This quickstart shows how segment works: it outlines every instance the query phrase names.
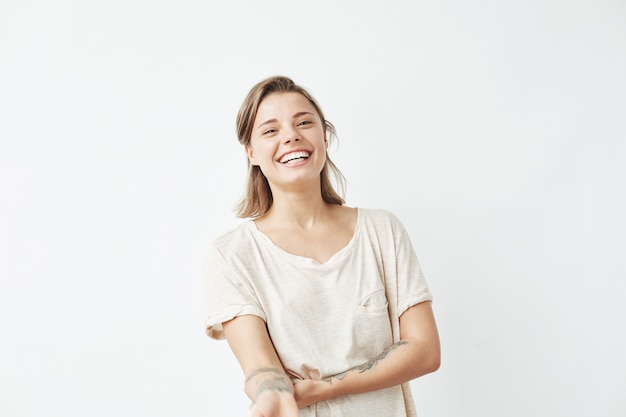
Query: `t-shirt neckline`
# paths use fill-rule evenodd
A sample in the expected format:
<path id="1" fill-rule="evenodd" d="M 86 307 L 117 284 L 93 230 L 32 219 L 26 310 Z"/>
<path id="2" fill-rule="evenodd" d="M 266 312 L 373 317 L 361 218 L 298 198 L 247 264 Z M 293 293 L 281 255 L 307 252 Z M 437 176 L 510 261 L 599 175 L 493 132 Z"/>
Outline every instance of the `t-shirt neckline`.
<path id="1" fill-rule="evenodd" d="M 289 252 L 274 243 L 271 238 L 259 229 L 253 219 L 247 222 L 248 227 L 252 234 L 260 239 L 265 245 L 281 255 L 281 256 L 309 265 L 324 267 L 336 262 L 344 257 L 351 249 L 360 233 L 361 227 L 362 209 L 355 207 L 357 211 L 357 217 L 354 230 L 353 235 L 349 242 L 343 247 L 334 253 L 329 259 L 322 263 L 313 258 L 299 255 Z"/>

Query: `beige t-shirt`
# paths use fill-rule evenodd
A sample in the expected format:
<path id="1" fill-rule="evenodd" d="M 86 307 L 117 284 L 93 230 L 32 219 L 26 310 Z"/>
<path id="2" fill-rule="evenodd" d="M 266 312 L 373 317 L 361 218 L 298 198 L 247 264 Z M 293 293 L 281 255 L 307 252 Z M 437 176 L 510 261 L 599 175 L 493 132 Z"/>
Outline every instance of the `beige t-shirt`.
<path id="1" fill-rule="evenodd" d="M 302 379 L 323 379 L 369 361 L 397 340 L 397 318 L 409 307 L 432 299 L 407 233 L 397 218 L 386 210 L 359 209 L 354 235 L 349 244 L 324 263 L 288 253 L 276 245 L 250 221 L 245 222 L 215 240 L 209 249 L 205 290 L 207 311 L 206 332 L 211 338 L 224 339 L 222 323 L 240 315 L 257 315 L 265 321 L 274 346 L 285 369 L 295 383 Z M 413 417 L 415 413 L 408 384 L 377 391 L 340 397 L 299 410 L 301 417 L 382 417 Z M 392 280 L 397 291 L 397 304 L 388 306 L 384 280 Z"/>

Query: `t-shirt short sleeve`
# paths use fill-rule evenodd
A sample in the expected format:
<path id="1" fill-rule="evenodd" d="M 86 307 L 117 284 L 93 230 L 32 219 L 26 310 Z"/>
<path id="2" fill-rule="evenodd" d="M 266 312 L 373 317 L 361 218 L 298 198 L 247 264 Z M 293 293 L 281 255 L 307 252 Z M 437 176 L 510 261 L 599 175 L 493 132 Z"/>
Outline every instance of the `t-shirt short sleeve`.
<path id="1" fill-rule="evenodd" d="M 399 220 L 392 214 L 391 218 L 396 254 L 396 274 L 398 294 L 398 302 L 397 313 L 400 315 L 409 308 L 420 303 L 427 301 L 432 301 L 433 297 L 429 290 L 426 280 L 423 274 L 415 252 L 408 234 L 406 230 Z"/>
<path id="2" fill-rule="evenodd" d="M 228 257 L 229 256 L 213 244 L 208 247 L 204 275 L 204 289 L 206 312 L 205 331 L 208 336 L 215 339 L 224 339 L 222 323 L 242 315 L 257 315 L 265 321 L 266 317 L 256 298 L 248 277 L 229 262 Z"/>

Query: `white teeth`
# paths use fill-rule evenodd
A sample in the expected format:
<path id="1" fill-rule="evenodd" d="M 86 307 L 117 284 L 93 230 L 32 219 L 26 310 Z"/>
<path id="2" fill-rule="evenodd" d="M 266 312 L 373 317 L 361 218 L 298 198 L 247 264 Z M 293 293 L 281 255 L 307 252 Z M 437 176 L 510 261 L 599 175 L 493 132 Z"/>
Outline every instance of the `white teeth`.
<path id="1" fill-rule="evenodd" d="M 297 159 L 305 159 L 309 157 L 310 153 L 306 151 L 296 151 L 287 154 L 282 157 L 279 162 L 284 164 Z"/>

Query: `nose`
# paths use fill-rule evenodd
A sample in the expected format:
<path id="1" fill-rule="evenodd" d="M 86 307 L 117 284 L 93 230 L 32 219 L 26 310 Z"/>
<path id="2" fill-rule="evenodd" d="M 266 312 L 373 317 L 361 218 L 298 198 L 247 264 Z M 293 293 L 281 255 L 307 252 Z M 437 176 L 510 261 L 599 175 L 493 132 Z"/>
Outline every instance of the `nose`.
<path id="1" fill-rule="evenodd" d="M 285 132 L 284 141 L 285 144 L 289 143 L 292 141 L 298 141 L 300 140 L 300 136 L 298 132 L 294 129 L 289 129 L 289 130 Z"/>

